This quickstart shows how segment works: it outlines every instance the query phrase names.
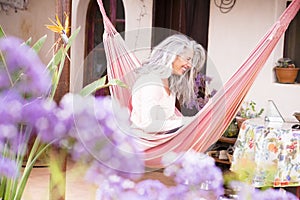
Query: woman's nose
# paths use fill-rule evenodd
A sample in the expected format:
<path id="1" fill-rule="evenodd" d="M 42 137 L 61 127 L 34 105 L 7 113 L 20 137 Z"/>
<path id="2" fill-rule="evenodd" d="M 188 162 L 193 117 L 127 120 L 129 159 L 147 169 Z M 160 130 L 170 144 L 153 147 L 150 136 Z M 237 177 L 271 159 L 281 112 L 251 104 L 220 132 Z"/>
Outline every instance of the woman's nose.
<path id="1" fill-rule="evenodd" d="M 192 67 L 191 63 L 192 62 L 188 61 L 187 60 L 186 65 L 189 69 L 190 68 Z"/>

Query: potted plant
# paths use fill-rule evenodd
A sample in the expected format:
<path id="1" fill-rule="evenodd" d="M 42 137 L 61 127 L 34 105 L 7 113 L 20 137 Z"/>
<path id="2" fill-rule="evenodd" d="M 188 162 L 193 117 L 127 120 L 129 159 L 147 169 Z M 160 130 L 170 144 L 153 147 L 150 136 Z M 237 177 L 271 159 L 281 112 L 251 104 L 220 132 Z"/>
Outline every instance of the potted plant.
<path id="1" fill-rule="evenodd" d="M 252 118 L 257 118 L 261 116 L 264 111 L 264 108 L 257 110 L 256 104 L 255 102 L 251 100 L 252 101 L 247 101 L 243 102 L 243 103 L 240 109 L 237 114 L 236 119 L 237 124 L 238 128 L 239 130 L 240 128 L 242 123 L 246 120 Z"/>
<path id="2" fill-rule="evenodd" d="M 295 81 L 297 77 L 299 69 L 300 68 L 296 68 L 295 64 L 293 62 L 290 58 L 281 58 L 277 61 L 276 66 L 275 68 L 274 68 L 277 79 L 279 83 L 295 83 Z"/>

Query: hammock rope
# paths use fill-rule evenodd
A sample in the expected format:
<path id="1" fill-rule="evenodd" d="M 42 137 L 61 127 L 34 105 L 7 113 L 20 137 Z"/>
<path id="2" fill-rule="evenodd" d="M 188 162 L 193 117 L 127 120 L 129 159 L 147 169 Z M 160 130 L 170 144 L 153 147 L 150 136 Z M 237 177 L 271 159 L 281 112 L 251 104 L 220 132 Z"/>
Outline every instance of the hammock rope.
<path id="1" fill-rule="evenodd" d="M 223 86 L 223 89 L 219 90 L 210 100 L 196 115 L 193 121 L 172 134 L 158 135 L 152 135 L 137 137 L 137 141 L 143 148 L 145 156 L 145 161 L 147 167 L 156 168 L 162 167 L 161 159 L 166 153 L 186 151 L 193 149 L 197 151 L 204 152 L 220 138 L 237 113 L 247 93 L 251 87 L 257 76 L 280 39 L 297 13 L 300 7 L 300 0 L 293 0 L 289 6 L 282 14 L 276 23 L 270 29 L 261 40 L 246 60 Z M 97 0 L 103 19 L 105 30 L 103 37 L 104 46 L 107 59 L 108 79 L 120 79 L 126 83 L 131 78 L 125 77 L 134 69 L 140 66 L 140 63 L 133 53 L 129 52 L 123 39 L 113 26 L 106 14 L 101 0 Z M 127 106 L 130 110 L 130 90 L 115 86 L 110 88 L 112 97 L 118 100 L 122 106 Z"/>

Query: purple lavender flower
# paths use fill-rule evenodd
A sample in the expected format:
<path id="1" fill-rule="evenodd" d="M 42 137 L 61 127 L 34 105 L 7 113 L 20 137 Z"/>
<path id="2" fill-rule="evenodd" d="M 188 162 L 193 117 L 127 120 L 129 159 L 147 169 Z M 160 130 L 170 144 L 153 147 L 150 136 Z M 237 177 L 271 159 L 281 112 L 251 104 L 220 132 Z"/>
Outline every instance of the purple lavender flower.
<path id="1" fill-rule="evenodd" d="M 8 140 L 14 138 L 15 138 L 18 133 L 18 131 L 17 127 L 13 124 L 0 124 L 0 131 L 1 135 L 0 136 L 0 140 Z"/>
<path id="2" fill-rule="evenodd" d="M 0 156 L 0 178 L 4 176 L 5 177 L 13 179 L 17 178 L 19 176 L 19 172 L 17 164 L 14 160 L 11 160 L 7 158 Z"/>
<path id="3" fill-rule="evenodd" d="M 49 74 L 45 66 L 41 61 L 35 52 L 28 46 L 22 43 L 20 39 L 13 37 L 6 37 L 0 40 L 0 50 L 4 55 L 7 66 L 7 70 L 9 74 L 2 75 L 0 79 L 0 90 L 10 89 L 12 87 L 16 88 L 20 92 L 28 97 L 35 97 L 43 95 L 47 95 L 51 86 L 51 79 Z M 7 78 L 9 81 L 8 75 L 12 82 L 10 83 L 9 88 L 4 88 L 8 86 L 7 84 Z"/>
<path id="4" fill-rule="evenodd" d="M 174 200 L 178 200 L 187 199 L 185 198 L 187 193 L 188 193 L 190 189 L 187 185 L 183 185 L 179 184 L 178 185 L 168 188 L 168 198 Z"/>
<path id="5" fill-rule="evenodd" d="M 67 136 L 67 134 L 69 127 L 68 120 L 61 118 L 61 108 L 58 108 L 56 104 L 53 100 L 41 98 L 37 98 L 29 101 L 24 105 L 22 114 L 23 122 L 34 127 L 35 132 L 39 135 L 42 141 L 46 143 L 55 142 L 59 143 L 59 139 L 60 140 Z"/>
<path id="6" fill-rule="evenodd" d="M 297 200 L 298 198 L 294 195 L 293 194 L 286 191 L 282 189 L 278 190 L 270 188 L 264 191 L 256 190 L 252 193 L 251 199 L 269 200 Z"/>
<path id="7" fill-rule="evenodd" d="M 3 65 L 2 67 L 0 62 L 0 92 L 2 89 L 9 88 L 11 86 L 10 79 L 9 81 L 9 76 L 8 76 L 6 71 L 5 70 Z"/>
<path id="8" fill-rule="evenodd" d="M 116 199 L 125 200 L 129 199 L 136 200 L 143 200 L 139 194 L 135 192 L 135 183 L 132 181 L 121 177 L 116 175 L 111 175 L 104 178 L 99 186 L 99 189 L 97 190 L 96 199 L 99 200 L 108 199 L 106 200 L 112 199 Z"/>
<path id="9" fill-rule="evenodd" d="M 170 199 L 169 196 L 169 189 L 163 184 L 159 181 L 150 179 L 146 180 L 136 183 L 128 179 L 125 179 L 119 176 L 115 175 L 111 175 L 104 177 L 96 177 L 102 181 L 99 181 L 99 188 L 97 191 L 96 199 L 113 199 L 128 200 L 126 199 L 139 200 L 166 200 Z"/>
<path id="10" fill-rule="evenodd" d="M 21 120 L 22 106 L 23 108 L 24 101 L 17 91 L 13 90 L 9 90 L 11 91 L 4 91 L 0 93 L 0 124 L 5 123 L 15 124 L 20 122 Z"/>
<path id="11" fill-rule="evenodd" d="M 147 179 L 149 180 L 144 180 L 136 184 L 135 190 L 143 199 L 152 200 L 168 200 L 169 198 L 169 193 L 168 189 L 164 184 L 157 180 Z"/>
<path id="12" fill-rule="evenodd" d="M 198 188 L 198 191 L 203 190 L 203 193 L 206 193 L 205 190 L 213 191 L 217 195 L 223 194 L 223 181 L 222 172 L 215 164 L 213 158 L 201 153 L 193 151 L 188 151 L 181 154 L 177 156 L 178 159 L 173 163 L 165 168 L 164 173 L 167 177 L 168 176 L 174 177 L 174 180 L 179 184 L 186 185 L 192 188 Z M 170 163 L 167 157 L 163 158 L 163 162 Z"/>
<path id="13" fill-rule="evenodd" d="M 16 154 L 18 150 L 18 144 L 17 144 L 19 140 L 18 137 L 19 131 L 16 125 L 14 124 L 0 124 L 0 154 L 8 154 L 16 155 Z M 3 152 L 4 151 L 6 152 Z"/>
<path id="14" fill-rule="evenodd" d="M 216 90 L 214 90 L 207 92 L 207 90 L 206 85 L 211 83 L 212 78 L 207 76 L 204 74 L 200 72 L 201 73 L 198 73 L 195 79 L 195 89 L 194 87 L 195 94 L 194 99 L 190 102 L 186 104 L 187 108 L 191 109 L 196 108 L 194 109 L 200 110 L 204 107 L 209 100 L 216 92 Z"/>
<path id="15" fill-rule="evenodd" d="M 95 98 L 94 96 L 84 97 L 83 96 L 72 94 L 65 95 L 60 103 L 60 107 L 68 113 L 71 113 L 74 121 L 74 127 L 69 130 L 69 137 L 73 138 L 72 153 L 73 160 L 84 160 L 85 162 L 89 162 L 94 159 L 98 161 L 99 167 L 103 173 L 109 172 L 110 173 L 115 173 L 124 176 L 141 175 L 144 171 L 144 165 L 142 155 L 137 149 L 136 143 L 127 131 L 129 130 L 129 117 L 125 111 L 115 105 L 112 105 L 112 100 L 108 97 L 99 97 Z M 117 113 L 117 114 L 112 113 L 115 108 Z"/>

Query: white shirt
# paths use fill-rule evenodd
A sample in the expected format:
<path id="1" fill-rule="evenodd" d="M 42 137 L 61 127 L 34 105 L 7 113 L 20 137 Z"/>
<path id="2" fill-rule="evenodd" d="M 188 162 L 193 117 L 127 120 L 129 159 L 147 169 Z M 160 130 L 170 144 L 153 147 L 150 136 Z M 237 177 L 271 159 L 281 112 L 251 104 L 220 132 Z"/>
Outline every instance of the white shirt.
<path id="1" fill-rule="evenodd" d="M 133 87 L 132 94 L 132 108 L 131 117 L 132 127 L 147 132 L 154 133 L 168 131 L 179 127 L 183 125 L 183 117 L 175 114 L 175 104 L 176 98 L 174 94 L 169 95 L 165 89 L 161 78 L 155 75 L 142 75 L 136 82 Z"/>

